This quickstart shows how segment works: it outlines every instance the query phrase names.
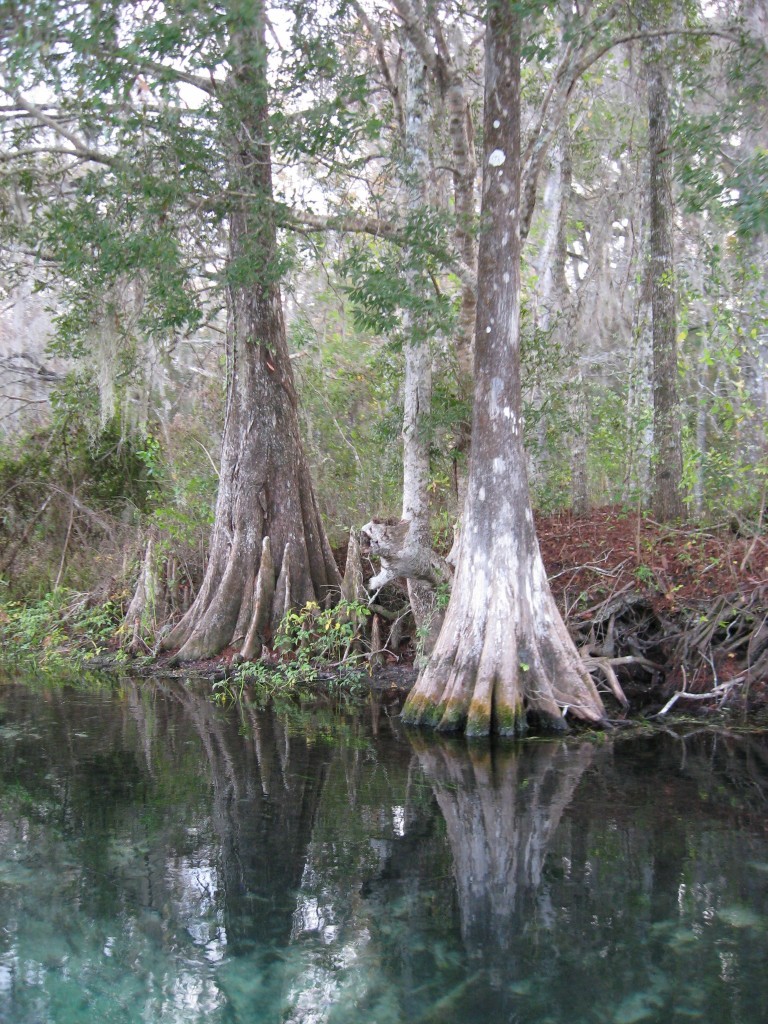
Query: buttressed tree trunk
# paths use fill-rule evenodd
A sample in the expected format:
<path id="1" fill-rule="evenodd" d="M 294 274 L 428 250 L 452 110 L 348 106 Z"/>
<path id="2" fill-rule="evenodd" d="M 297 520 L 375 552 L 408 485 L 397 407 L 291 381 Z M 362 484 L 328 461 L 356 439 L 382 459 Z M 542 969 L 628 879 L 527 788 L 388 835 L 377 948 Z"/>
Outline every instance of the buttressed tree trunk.
<path id="1" fill-rule="evenodd" d="M 341 582 L 324 530 L 300 439 L 296 393 L 286 340 L 281 300 L 268 133 L 267 55 L 263 6 L 250 0 L 232 0 L 229 8 L 231 73 L 222 91 L 222 129 L 231 176 L 232 205 L 229 223 L 227 357 L 227 396 L 218 499 L 206 574 L 194 604 L 163 642 L 166 649 L 180 648 L 178 656 L 183 661 L 212 656 L 246 636 L 254 609 L 254 594 L 264 537 L 269 535 L 276 574 L 280 572 L 289 545 L 291 577 L 287 582 L 293 603 L 325 599 Z M 285 601 L 285 594 L 275 593 L 275 603 Z"/>
<path id="2" fill-rule="evenodd" d="M 406 722 L 476 735 L 522 733 L 532 715 L 541 726 L 563 729 L 565 709 L 585 720 L 598 723 L 604 716 L 601 700 L 569 636 L 551 594 L 535 534 L 522 437 L 519 332 L 520 258 L 520 16 L 506 0 L 494 0 L 489 6 L 486 51 L 483 194 L 479 256 L 474 405 L 469 480 L 455 582 L 441 633 L 431 658 L 404 706 Z"/>

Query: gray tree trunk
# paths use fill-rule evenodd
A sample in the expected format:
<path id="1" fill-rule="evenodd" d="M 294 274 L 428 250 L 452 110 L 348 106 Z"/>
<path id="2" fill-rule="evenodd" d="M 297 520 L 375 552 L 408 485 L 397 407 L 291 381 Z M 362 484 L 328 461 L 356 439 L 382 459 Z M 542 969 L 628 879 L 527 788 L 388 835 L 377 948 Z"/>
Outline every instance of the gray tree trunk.
<path id="1" fill-rule="evenodd" d="M 571 485 L 571 508 L 576 515 L 585 515 L 589 509 L 587 462 L 588 406 L 584 385 L 582 366 L 583 359 L 580 314 L 582 307 L 579 295 L 576 302 L 571 296 L 566 277 L 567 249 L 567 228 L 572 185 L 571 139 L 568 124 L 564 123 L 550 153 L 550 170 L 545 184 L 542 205 L 546 218 L 546 230 L 537 263 L 541 308 L 539 322 L 543 334 L 551 333 L 551 337 L 570 358 L 567 397 L 567 414 L 573 429 L 570 440 Z M 544 476 L 548 459 L 546 455 L 541 462 Z M 594 323 L 589 324 L 590 337 L 594 330 Z"/>
<path id="2" fill-rule="evenodd" d="M 764 467 L 768 451 L 766 436 L 766 424 L 768 420 L 768 333 L 764 328 L 751 340 L 752 317 L 746 316 L 744 337 L 753 343 L 746 343 L 743 361 L 743 370 L 752 412 L 745 425 L 744 455 L 752 471 L 752 483 L 760 485 L 760 468 Z M 765 58 L 768 50 L 768 3 L 764 0 L 747 0 L 743 7 L 745 26 L 752 44 L 758 51 L 762 51 L 763 61 L 756 61 L 752 73 L 759 84 L 758 95 L 750 112 L 751 128 L 746 134 L 745 141 L 751 160 L 759 153 L 768 151 L 768 120 L 765 115 L 765 97 L 768 92 L 768 62 Z M 753 308 L 765 308 L 768 291 L 768 233 L 763 229 L 754 231 L 750 246 L 754 266 L 761 269 L 755 288 Z M 756 194 L 765 189 L 765 181 L 758 178 L 750 183 Z"/>
<path id="3" fill-rule="evenodd" d="M 405 318 L 405 350 L 403 441 L 403 488 L 402 519 L 410 524 L 409 542 L 430 549 L 431 541 L 429 499 L 432 367 L 429 337 L 414 305 Z M 429 146 L 429 99 L 426 67 L 414 44 L 407 38 L 404 49 L 406 70 L 405 137 L 404 149 L 407 205 L 409 215 L 417 214 L 426 205 L 431 174 Z M 409 577 L 407 581 L 409 599 L 417 628 L 422 636 L 425 649 L 430 652 L 437 636 L 434 588 L 426 581 Z M 411 294 L 416 299 L 422 286 L 421 276 L 415 268 L 407 274 Z"/>
<path id="4" fill-rule="evenodd" d="M 649 127 L 650 261 L 653 345 L 654 465 L 652 507 L 654 515 L 662 522 L 682 519 L 684 512 L 682 493 L 682 472 L 681 413 L 678 392 L 678 356 L 673 235 L 674 225 L 674 207 L 672 189 L 672 157 L 670 127 L 670 95 L 669 74 L 665 66 L 663 42 L 653 37 L 645 43 L 645 63 L 647 80 Z"/>
<path id="5" fill-rule="evenodd" d="M 249 196 L 234 202 L 229 223 L 227 358 L 227 397 L 218 498 L 206 574 L 194 604 L 163 642 L 167 649 L 178 647 L 180 660 L 192 660 L 214 655 L 230 644 L 242 642 L 251 621 L 263 538 L 269 535 L 276 572 L 280 572 L 286 547 L 290 544 L 292 573 L 290 592 L 295 603 L 326 598 L 341 582 L 328 544 L 300 440 L 296 393 L 286 340 L 279 284 L 267 120 L 267 56 L 263 5 L 233 2 L 230 7 L 230 77 L 224 88 L 222 122 L 226 132 L 232 191 Z"/>
<path id="6" fill-rule="evenodd" d="M 627 501 L 634 497 L 636 491 L 645 498 L 651 487 L 651 463 L 653 448 L 653 424 L 648 419 L 648 411 L 653 406 L 653 357 L 651 295 L 650 273 L 647 267 L 638 286 L 633 316 L 628 371 L 628 388 L 626 410 L 627 459 L 625 470 L 623 501 Z M 639 245 L 644 247 L 646 243 L 643 237 Z"/>
<path id="7" fill-rule="evenodd" d="M 474 405 L 468 493 L 461 536 L 456 578 L 443 627 L 432 657 L 405 705 L 403 716 L 407 722 L 476 735 L 521 733 L 532 714 L 544 725 L 563 729 L 565 709 L 593 723 L 605 717 L 601 700 L 578 655 L 552 598 L 535 534 L 522 437 L 519 334 L 520 267 L 520 15 L 507 3 L 489 6 L 486 46 L 483 203 L 479 252 Z"/>
<path id="8" fill-rule="evenodd" d="M 472 369 L 476 307 L 476 290 L 474 282 L 477 259 L 477 245 L 475 227 L 476 160 L 472 109 L 463 74 L 455 55 L 456 38 L 451 52 L 437 8 L 423 8 L 409 0 L 393 0 L 393 5 L 400 15 L 409 45 L 418 53 L 444 105 L 451 151 L 450 160 L 453 176 L 453 210 L 456 221 L 455 241 L 464 269 L 459 317 L 454 339 L 457 391 L 460 400 L 469 400 L 472 392 Z M 455 450 L 462 455 L 467 454 L 470 446 L 469 424 L 462 422 L 455 427 Z M 457 504 L 461 511 L 466 491 L 466 472 L 458 458 L 455 463 Z"/>

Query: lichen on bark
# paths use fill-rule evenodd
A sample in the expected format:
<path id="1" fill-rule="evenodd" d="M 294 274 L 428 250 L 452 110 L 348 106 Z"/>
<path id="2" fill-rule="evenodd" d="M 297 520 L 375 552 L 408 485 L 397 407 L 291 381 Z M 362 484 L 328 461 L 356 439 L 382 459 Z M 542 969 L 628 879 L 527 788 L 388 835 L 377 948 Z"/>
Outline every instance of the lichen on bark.
<path id="1" fill-rule="evenodd" d="M 488 12 L 484 130 L 485 151 L 479 259 L 473 421 L 468 491 L 460 540 L 456 575 L 446 616 L 434 652 L 404 707 L 403 717 L 411 724 L 481 736 L 493 732 L 517 736 L 534 720 L 539 728 L 563 729 L 566 712 L 593 723 L 604 719 L 603 703 L 566 630 L 548 585 L 534 529 L 522 436 L 519 315 L 520 287 L 520 15 L 508 4 L 490 4 Z"/>

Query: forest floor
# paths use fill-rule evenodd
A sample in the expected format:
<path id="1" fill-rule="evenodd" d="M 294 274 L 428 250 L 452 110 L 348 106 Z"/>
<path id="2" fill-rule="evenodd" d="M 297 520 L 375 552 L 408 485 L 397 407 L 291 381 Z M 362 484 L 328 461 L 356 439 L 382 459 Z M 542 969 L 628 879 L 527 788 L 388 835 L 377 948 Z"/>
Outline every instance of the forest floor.
<path id="1" fill-rule="evenodd" d="M 647 516 L 604 508 L 578 518 L 566 513 L 537 519 L 541 550 L 556 600 L 581 651 L 617 674 L 632 710 L 659 710 L 677 694 L 678 710 L 709 710 L 727 705 L 745 710 L 768 707 L 768 537 L 751 531 L 734 522 L 708 528 L 673 527 L 656 523 Z"/>
<path id="2" fill-rule="evenodd" d="M 643 515 L 605 507 L 580 518 L 567 513 L 536 517 L 540 546 L 555 597 L 578 646 L 606 695 L 612 718 L 638 713 L 649 716 L 672 709 L 700 715 L 723 709 L 768 713 L 768 537 L 731 522 L 707 528 L 673 527 L 657 523 Z M 370 678 L 375 689 L 407 691 L 415 679 L 413 638 L 406 638 L 395 654 L 388 653 L 386 666 Z M 184 672 L 219 678 L 231 671 L 232 650 L 212 661 L 185 665 Z M 392 592 L 392 607 L 406 602 L 403 580 L 400 593 Z M 154 674 L 163 672 L 164 656 L 149 669 Z M 343 570 L 344 550 L 336 552 Z"/>

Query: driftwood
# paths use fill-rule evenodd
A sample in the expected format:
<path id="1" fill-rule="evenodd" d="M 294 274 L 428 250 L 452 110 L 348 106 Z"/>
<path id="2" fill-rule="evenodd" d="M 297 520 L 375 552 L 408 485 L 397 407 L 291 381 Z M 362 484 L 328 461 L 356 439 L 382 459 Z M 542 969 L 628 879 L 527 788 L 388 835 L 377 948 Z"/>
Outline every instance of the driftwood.
<path id="1" fill-rule="evenodd" d="M 711 700 L 717 699 L 719 703 L 718 706 L 722 707 L 733 689 L 739 685 L 740 680 L 735 679 L 717 686 L 712 691 L 704 693 L 690 693 L 685 690 L 676 691 L 660 711 L 652 717 L 662 717 L 672 708 L 679 699 L 684 699 L 696 701 Z"/>
<path id="2" fill-rule="evenodd" d="M 382 570 L 366 584 L 374 597 L 382 588 L 396 579 L 405 578 L 408 582 L 408 595 L 418 634 L 421 654 L 430 654 L 437 640 L 444 615 L 437 602 L 437 591 L 440 586 L 450 587 L 453 577 L 450 563 L 418 539 L 416 527 L 410 521 L 384 522 L 373 520 L 363 527 L 361 533 L 369 553 L 380 558 Z"/>
<path id="3" fill-rule="evenodd" d="M 436 588 L 442 585 L 452 585 L 452 571 L 447 561 L 417 539 L 409 521 L 403 520 L 395 523 L 372 520 L 361 529 L 361 537 L 368 553 L 381 559 L 381 568 L 380 572 L 368 581 L 367 590 L 375 595 L 386 585 L 399 578 L 423 581 Z"/>
<path id="4" fill-rule="evenodd" d="M 350 532 L 344 575 L 341 588 L 341 598 L 349 604 L 367 604 L 372 616 L 370 634 L 370 646 L 369 661 L 372 670 L 383 667 L 386 652 L 397 658 L 403 632 L 403 622 L 412 612 L 409 604 L 396 609 L 389 608 L 375 601 L 366 591 L 361 553 L 360 536 L 353 528 Z M 361 615 L 357 622 L 361 632 L 366 624 L 365 617 Z M 387 638 L 385 644 L 383 627 L 385 622 L 390 624 Z M 355 648 L 359 650 L 359 643 Z"/>

